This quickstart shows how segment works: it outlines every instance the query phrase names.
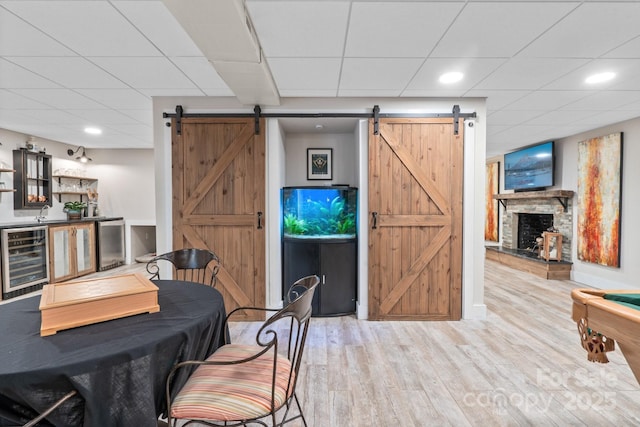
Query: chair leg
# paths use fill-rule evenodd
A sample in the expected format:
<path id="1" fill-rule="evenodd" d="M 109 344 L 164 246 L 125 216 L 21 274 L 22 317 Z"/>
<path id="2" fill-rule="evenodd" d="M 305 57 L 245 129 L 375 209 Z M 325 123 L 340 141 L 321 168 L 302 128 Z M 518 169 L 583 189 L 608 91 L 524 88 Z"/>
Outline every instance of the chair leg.
<path id="1" fill-rule="evenodd" d="M 294 393 L 294 397 L 296 404 L 298 408 L 299 413 L 305 427 L 307 427 L 306 419 L 305 419 L 301 406 L 297 397 L 297 394 Z"/>
<path id="2" fill-rule="evenodd" d="M 290 422 L 300 418 L 302 419 L 304 427 L 307 427 L 306 419 L 305 418 L 300 404 L 296 394 L 294 393 L 293 397 L 296 403 L 298 410 L 299 414 L 288 419 L 287 418 L 289 412 L 292 408 L 292 403 L 291 399 L 285 406 L 286 406 L 285 412 L 280 423 L 276 424 L 275 418 L 276 414 L 272 414 L 273 421 L 273 425 L 276 426 L 281 427 Z"/>

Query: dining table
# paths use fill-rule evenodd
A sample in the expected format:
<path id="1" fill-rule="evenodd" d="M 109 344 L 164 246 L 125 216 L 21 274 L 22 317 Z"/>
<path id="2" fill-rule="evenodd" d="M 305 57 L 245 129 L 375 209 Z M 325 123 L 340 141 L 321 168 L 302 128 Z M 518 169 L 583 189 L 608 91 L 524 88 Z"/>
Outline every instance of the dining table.
<path id="1" fill-rule="evenodd" d="M 42 411 L 71 390 L 76 390 L 77 394 L 54 411 L 46 420 L 54 426 L 115 427 L 157 427 L 159 418 L 166 413 L 165 387 L 168 373 L 176 363 L 187 360 L 203 360 L 224 344 L 229 335 L 225 323 L 226 312 L 222 295 L 212 287 L 196 283 L 173 280 L 155 280 L 154 284 L 158 287 L 159 312 L 135 315 L 60 331 L 50 336 L 40 336 L 41 317 L 39 309 L 40 297 L 36 295 L 0 305 L 0 426 L 16 424 L 11 419 L 27 419 Z M 186 371 L 173 380 L 171 393 L 177 393 L 191 373 Z"/>

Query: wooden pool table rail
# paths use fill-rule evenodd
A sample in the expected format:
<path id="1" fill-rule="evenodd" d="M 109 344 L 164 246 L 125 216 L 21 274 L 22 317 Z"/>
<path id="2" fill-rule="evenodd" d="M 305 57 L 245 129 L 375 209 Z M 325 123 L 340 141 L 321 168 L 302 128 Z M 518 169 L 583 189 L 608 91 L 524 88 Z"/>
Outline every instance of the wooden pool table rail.
<path id="1" fill-rule="evenodd" d="M 580 329 L 581 322 L 586 322 L 586 326 L 596 333 L 603 335 L 610 340 L 615 340 L 633 372 L 638 382 L 640 383 L 640 311 L 603 298 L 606 293 L 626 293 L 631 294 L 640 293 L 640 290 L 615 290 L 573 289 L 571 295 L 573 300 L 572 317 Z M 604 351 L 614 350 L 612 346 Z"/>

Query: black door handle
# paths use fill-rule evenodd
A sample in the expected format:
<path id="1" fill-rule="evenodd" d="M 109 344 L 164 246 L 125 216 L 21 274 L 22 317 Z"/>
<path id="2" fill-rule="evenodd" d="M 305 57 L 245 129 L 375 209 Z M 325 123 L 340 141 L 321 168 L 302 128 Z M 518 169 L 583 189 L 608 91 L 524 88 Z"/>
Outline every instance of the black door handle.
<path id="1" fill-rule="evenodd" d="M 377 221 L 378 213 L 374 211 L 373 213 L 372 211 L 372 216 L 373 220 L 372 229 L 377 229 Z"/>
<path id="2" fill-rule="evenodd" d="M 263 228 L 261 223 L 261 219 L 263 214 L 260 210 L 259 212 L 257 212 L 258 219 L 257 222 L 257 227 L 258 229 L 262 229 Z"/>

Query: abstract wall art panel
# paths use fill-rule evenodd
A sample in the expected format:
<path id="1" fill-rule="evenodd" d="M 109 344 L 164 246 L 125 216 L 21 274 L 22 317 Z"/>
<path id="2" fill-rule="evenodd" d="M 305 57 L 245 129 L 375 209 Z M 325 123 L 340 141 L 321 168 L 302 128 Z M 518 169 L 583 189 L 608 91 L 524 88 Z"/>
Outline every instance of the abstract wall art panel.
<path id="1" fill-rule="evenodd" d="M 490 241 L 499 242 L 499 204 L 498 200 L 494 199 L 493 195 L 499 193 L 499 162 L 494 162 L 486 165 L 486 185 L 485 189 L 486 193 L 485 200 L 486 211 L 485 226 L 485 240 Z"/>
<path id="2" fill-rule="evenodd" d="M 622 133 L 616 133 L 578 142 L 578 221 L 577 252 L 579 260 L 611 267 L 620 267 L 620 215 L 621 193 L 622 153 Z"/>

